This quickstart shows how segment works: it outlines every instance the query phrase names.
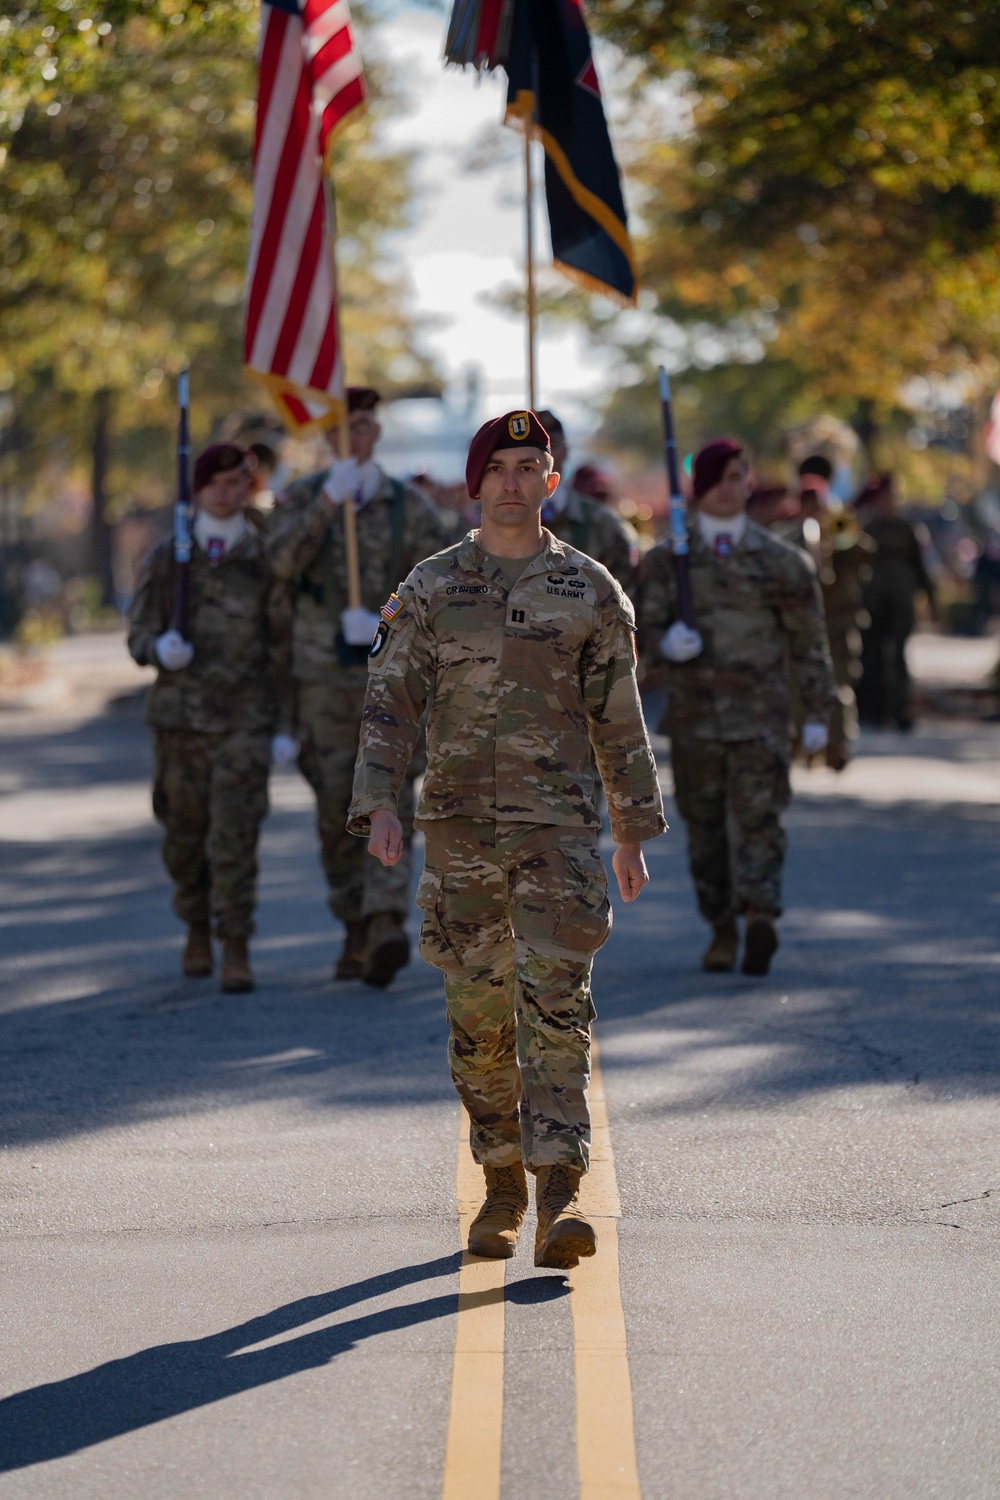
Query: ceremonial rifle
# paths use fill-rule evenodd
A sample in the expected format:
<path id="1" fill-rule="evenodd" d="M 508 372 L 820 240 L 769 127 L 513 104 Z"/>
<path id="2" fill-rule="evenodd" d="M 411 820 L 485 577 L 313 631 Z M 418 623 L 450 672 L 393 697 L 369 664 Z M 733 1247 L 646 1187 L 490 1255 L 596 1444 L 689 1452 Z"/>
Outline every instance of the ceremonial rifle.
<path id="1" fill-rule="evenodd" d="M 695 628 L 689 565 L 689 548 L 686 522 L 687 508 L 681 487 L 669 381 L 665 367 L 659 366 L 659 382 L 664 434 L 664 449 L 669 491 L 669 526 L 680 618 L 691 629 Z"/>
<path id="2" fill-rule="evenodd" d="M 186 639 L 187 623 L 188 583 L 192 546 L 193 506 L 191 492 L 189 418 L 189 372 L 185 370 L 178 375 L 178 401 L 179 413 L 177 447 L 178 480 L 174 516 L 173 589 L 171 627 Z"/>

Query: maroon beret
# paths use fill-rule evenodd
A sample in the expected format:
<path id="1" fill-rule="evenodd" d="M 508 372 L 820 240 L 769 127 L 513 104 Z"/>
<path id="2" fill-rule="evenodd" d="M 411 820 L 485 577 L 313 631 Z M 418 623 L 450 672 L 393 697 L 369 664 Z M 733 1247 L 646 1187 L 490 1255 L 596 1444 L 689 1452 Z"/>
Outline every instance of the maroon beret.
<path id="1" fill-rule="evenodd" d="M 200 490 L 210 483 L 217 474 L 234 470 L 245 464 L 247 459 L 247 453 L 243 448 L 233 443 L 225 442 L 211 445 L 201 452 L 195 460 L 193 472 L 193 491 L 196 495 Z"/>
<path id="2" fill-rule="evenodd" d="M 346 392 L 349 415 L 359 411 L 370 412 L 378 406 L 381 400 L 381 394 L 373 388 L 358 386 L 349 386 Z"/>
<path id="3" fill-rule="evenodd" d="M 605 502 L 611 498 L 613 490 L 612 480 L 608 474 L 597 466 L 592 464 L 583 464 L 576 471 L 573 477 L 571 487 L 580 493 Z"/>
<path id="4" fill-rule="evenodd" d="M 744 454 L 743 446 L 733 440 L 724 438 L 713 441 L 702 448 L 695 457 L 692 470 L 694 499 L 699 499 L 720 482 L 730 461 Z"/>
<path id="5" fill-rule="evenodd" d="M 470 445 L 466 470 L 466 479 L 469 496 L 474 498 L 478 495 L 486 465 L 496 451 L 524 446 L 536 448 L 550 455 L 551 451 L 549 435 L 534 413 L 526 410 L 517 410 L 486 422 L 474 436 Z"/>

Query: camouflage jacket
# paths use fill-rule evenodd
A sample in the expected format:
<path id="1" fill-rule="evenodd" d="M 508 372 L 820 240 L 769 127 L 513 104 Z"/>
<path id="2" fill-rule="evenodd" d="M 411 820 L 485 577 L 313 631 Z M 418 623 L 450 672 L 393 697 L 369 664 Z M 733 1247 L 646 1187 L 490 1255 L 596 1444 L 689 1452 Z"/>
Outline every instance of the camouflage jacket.
<path id="1" fill-rule="evenodd" d="M 292 726 L 290 648 L 287 624 L 283 624 L 280 598 L 260 537 L 251 530 L 214 566 L 195 544 L 189 573 L 187 638 L 195 648 L 191 666 L 180 671 L 159 670 L 145 710 L 148 724 L 215 734 L 237 730 L 289 731 Z M 128 650 L 139 665 L 157 665 L 154 642 L 169 628 L 173 580 L 173 544 L 165 542 L 154 548 L 143 566 L 129 610 Z"/>
<path id="2" fill-rule="evenodd" d="M 726 559 L 717 559 L 695 526 L 690 529 L 690 571 L 696 627 L 704 639 L 704 651 L 690 663 L 666 665 L 668 696 L 662 727 L 666 733 L 726 741 L 753 739 L 766 741 L 785 753 L 789 749 L 790 699 L 789 672 L 793 677 L 805 720 L 827 721 L 835 700 L 835 685 L 815 569 L 808 557 L 750 520 L 744 536 Z M 646 555 L 640 587 L 639 621 L 643 652 L 660 661 L 659 642 L 664 631 L 679 618 L 673 559 L 669 544 L 659 544 Z"/>
<path id="3" fill-rule="evenodd" d="M 335 645 L 342 611 L 348 606 L 347 573 L 342 513 L 333 512 L 321 493 L 328 469 L 291 484 L 276 507 L 268 549 L 274 572 L 290 590 L 292 611 L 292 670 L 296 679 L 318 681 L 335 672 L 362 674 L 366 669 L 363 655 L 359 666 L 342 664 Z M 377 494 L 356 513 L 363 607 L 376 614 L 388 595 L 414 566 L 446 545 L 446 532 L 432 503 L 416 488 L 399 484 L 394 495 L 394 482 L 385 475 Z"/>
<path id="4" fill-rule="evenodd" d="M 555 537 L 596 560 L 612 574 L 627 593 L 632 593 L 638 560 L 638 541 L 634 533 L 616 513 L 592 497 L 570 490 L 568 503 L 561 513 L 545 521 L 546 526 Z"/>
<path id="5" fill-rule="evenodd" d="M 401 606 L 381 627 L 374 643 L 349 824 L 351 832 L 365 834 L 372 810 L 394 807 L 428 702 L 428 766 L 417 815 L 427 820 L 454 816 L 597 828 L 595 759 L 606 792 L 612 831 L 618 842 L 653 838 L 665 829 L 655 764 L 641 711 L 635 679 L 634 616 L 630 602 L 605 568 L 546 533 L 546 546 L 509 591 L 502 571 L 488 561 L 474 533 L 416 568 L 398 591 Z"/>

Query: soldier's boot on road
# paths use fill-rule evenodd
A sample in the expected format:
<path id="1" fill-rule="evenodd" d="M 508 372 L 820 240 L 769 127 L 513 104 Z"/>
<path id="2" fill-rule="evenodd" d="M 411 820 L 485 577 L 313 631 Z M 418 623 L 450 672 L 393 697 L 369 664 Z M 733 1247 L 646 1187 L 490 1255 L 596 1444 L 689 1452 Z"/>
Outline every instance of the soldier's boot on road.
<path id="1" fill-rule="evenodd" d="M 485 1166 L 486 1200 L 470 1227 L 468 1245 L 471 1254 L 488 1258 L 509 1258 L 513 1256 L 521 1227 L 529 1202 L 526 1174 L 523 1165 L 519 1162 L 503 1167 Z"/>
<path id="2" fill-rule="evenodd" d="M 583 1169 L 563 1163 L 538 1168 L 536 1176 L 536 1204 L 538 1224 L 536 1235 L 534 1265 L 538 1267 L 566 1270 L 576 1266 L 581 1258 L 593 1256 L 596 1251 L 597 1239 L 595 1230 L 580 1211 L 577 1197 Z"/>
<path id="3" fill-rule="evenodd" d="M 207 977 L 213 973 L 214 963 L 210 928 L 208 924 L 192 924 L 189 928 L 182 959 L 182 969 L 185 977 Z"/>
<path id="4" fill-rule="evenodd" d="M 748 910 L 746 914 L 746 928 L 742 971 L 745 975 L 762 976 L 768 973 L 771 959 L 779 945 L 773 917 L 764 913 Z"/>
<path id="5" fill-rule="evenodd" d="M 247 938 L 228 937 L 223 940 L 223 957 L 220 986 L 221 990 L 226 993 L 240 993 L 252 991 L 255 986 L 253 974 L 249 963 Z"/>
<path id="6" fill-rule="evenodd" d="M 707 972 L 722 973 L 734 970 L 738 950 L 739 938 L 737 923 L 733 917 L 728 920 L 714 927 L 712 940 L 702 957 L 702 968 Z"/>
<path id="7" fill-rule="evenodd" d="M 368 934 L 368 919 L 347 920 L 344 946 L 334 968 L 334 980 L 351 980 L 361 978 L 364 966 Z"/>
<path id="8" fill-rule="evenodd" d="M 388 986 L 397 971 L 408 963 L 410 955 L 409 940 L 396 913 L 376 913 L 369 920 L 367 947 L 362 974 L 363 981 L 370 986 L 382 988 Z"/>

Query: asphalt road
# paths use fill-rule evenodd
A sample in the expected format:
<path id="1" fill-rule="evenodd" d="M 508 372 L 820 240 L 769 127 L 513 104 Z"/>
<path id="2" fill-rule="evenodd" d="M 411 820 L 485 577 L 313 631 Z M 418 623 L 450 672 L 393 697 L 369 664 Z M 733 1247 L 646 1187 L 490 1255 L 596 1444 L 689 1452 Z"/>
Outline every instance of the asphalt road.
<path id="1" fill-rule="evenodd" d="M 457 1111 L 446 1069 L 440 979 L 418 960 L 387 994 L 328 982 L 335 943 L 323 900 L 307 794 L 294 774 L 278 777 L 263 850 L 257 993 L 234 998 L 178 976 L 180 942 L 148 812 L 146 736 L 132 700 L 95 719 L 21 714 L 0 723 L 0 1231 L 0 1497 L 84 1500 L 424 1499 L 443 1494 L 460 1258 L 455 1206 Z M 878 736 L 844 778 L 802 775 L 792 814 L 784 943 L 769 980 L 700 974 L 704 933 L 690 898 L 679 826 L 649 849 L 653 885 L 617 922 L 597 967 L 598 1032 L 622 1210 L 618 1231 L 638 1467 L 644 1500 L 993 1500 L 1000 1489 L 997 1104 L 1000 986 L 1000 727 L 949 725 L 908 738 Z M 505 1268 L 501 1500 L 567 1500 L 580 1494 L 574 1412 L 574 1286 L 533 1269 L 526 1251 Z"/>

